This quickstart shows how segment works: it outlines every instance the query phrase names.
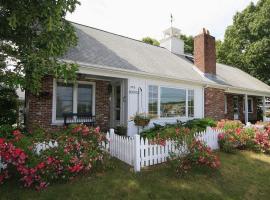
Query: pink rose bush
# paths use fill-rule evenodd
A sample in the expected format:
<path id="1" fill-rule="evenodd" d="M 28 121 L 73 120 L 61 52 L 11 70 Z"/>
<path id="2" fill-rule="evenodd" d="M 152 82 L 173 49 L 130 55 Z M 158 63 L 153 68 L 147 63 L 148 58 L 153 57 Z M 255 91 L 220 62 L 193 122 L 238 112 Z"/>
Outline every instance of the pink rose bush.
<path id="1" fill-rule="evenodd" d="M 67 181 L 82 173 L 93 172 L 98 164 L 103 164 L 104 157 L 105 153 L 101 147 L 101 142 L 105 142 L 106 138 L 104 134 L 100 132 L 100 128 L 90 128 L 84 125 L 73 125 L 60 132 L 59 134 L 54 133 L 53 138 L 58 143 L 57 147 L 47 149 L 43 151 L 38 156 L 34 151 L 34 147 L 37 142 L 34 136 L 32 138 L 23 134 L 18 130 L 13 131 L 7 138 L 0 134 L 0 154 L 1 160 L 6 166 L 6 168 L 0 172 L 0 185 L 7 179 L 13 177 L 20 177 L 19 181 L 21 182 L 24 187 L 30 187 L 39 190 L 45 188 L 51 183 L 60 180 Z M 46 139 L 52 140 L 52 136 L 48 138 L 47 134 Z M 45 139 L 45 136 L 40 142 Z"/>
<path id="2" fill-rule="evenodd" d="M 188 146 L 188 152 L 185 157 L 181 156 L 180 156 L 173 160 L 173 165 L 175 165 L 176 170 L 177 174 L 181 176 L 189 172 L 192 168 L 205 167 L 209 169 L 218 169 L 221 165 L 219 157 L 212 151 L 210 147 L 207 146 L 204 142 L 194 139 L 193 139 L 191 143 Z"/>
<path id="3" fill-rule="evenodd" d="M 236 151 L 238 149 L 245 149 L 263 152 L 265 153 L 269 153 L 270 151 L 270 129 L 268 125 L 264 126 L 262 127 L 264 128 L 259 128 L 255 126 L 254 126 L 246 128 L 243 127 L 245 126 L 238 121 L 226 120 L 222 120 L 217 124 L 218 128 L 220 128 L 224 130 L 224 132 L 219 134 L 218 136 L 218 140 L 221 150 L 228 153 L 232 153 Z"/>

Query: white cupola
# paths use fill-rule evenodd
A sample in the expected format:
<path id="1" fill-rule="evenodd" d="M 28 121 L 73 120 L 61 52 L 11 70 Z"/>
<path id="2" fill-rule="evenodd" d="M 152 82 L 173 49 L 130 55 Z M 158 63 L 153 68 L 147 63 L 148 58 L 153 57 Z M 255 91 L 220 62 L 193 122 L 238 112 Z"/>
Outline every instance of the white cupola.
<path id="1" fill-rule="evenodd" d="M 164 37 L 164 38 L 160 40 L 160 46 L 165 48 L 169 50 L 171 52 L 178 55 L 183 55 L 184 53 L 184 42 L 181 38 L 180 40 L 181 33 L 180 29 L 174 28 L 175 27 L 171 27 L 163 31 Z"/>

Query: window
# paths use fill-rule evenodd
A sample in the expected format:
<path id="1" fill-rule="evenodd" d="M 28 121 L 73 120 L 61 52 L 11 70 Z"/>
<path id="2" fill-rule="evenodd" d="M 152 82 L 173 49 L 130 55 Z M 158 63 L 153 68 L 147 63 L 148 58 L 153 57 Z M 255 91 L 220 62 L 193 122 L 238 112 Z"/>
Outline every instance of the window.
<path id="1" fill-rule="evenodd" d="M 252 113 L 253 111 L 253 98 L 248 98 L 248 113 Z M 245 112 L 245 97 L 243 100 L 243 112 Z"/>
<path id="2" fill-rule="evenodd" d="M 160 89 L 160 116 L 163 117 L 174 117 L 185 116 L 186 114 L 186 90 L 182 89 L 179 89 L 162 87 Z"/>
<path id="3" fill-rule="evenodd" d="M 149 96 L 148 105 L 148 113 L 152 115 L 157 115 L 158 113 L 158 86 L 154 86 L 150 85 L 148 89 L 148 98 Z"/>
<path id="4" fill-rule="evenodd" d="M 77 112 L 80 113 L 92 113 L 92 94 L 93 88 L 92 90 L 92 85 L 82 84 L 78 84 L 78 88 L 77 105 Z"/>
<path id="5" fill-rule="evenodd" d="M 71 84 L 57 83 L 57 90 L 56 92 L 57 96 L 56 111 L 56 119 L 62 119 L 63 117 L 63 113 L 72 113 L 73 111 L 73 85 Z"/>
<path id="6" fill-rule="evenodd" d="M 54 105 L 53 118 L 53 122 L 59 122 L 64 119 L 63 118 L 63 114 L 66 113 L 90 113 L 94 115 L 94 83 L 82 82 L 71 84 L 70 83 L 66 84 L 60 81 L 55 83 L 54 96 Z"/>
<path id="7" fill-rule="evenodd" d="M 194 90 L 188 90 L 188 117 L 194 117 Z"/>
<path id="8" fill-rule="evenodd" d="M 148 113 L 150 114 L 157 115 L 161 117 L 194 117 L 194 90 L 181 89 L 177 88 L 165 87 L 161 87 L 154 85 L 149 85 L 148 90 Z"/>

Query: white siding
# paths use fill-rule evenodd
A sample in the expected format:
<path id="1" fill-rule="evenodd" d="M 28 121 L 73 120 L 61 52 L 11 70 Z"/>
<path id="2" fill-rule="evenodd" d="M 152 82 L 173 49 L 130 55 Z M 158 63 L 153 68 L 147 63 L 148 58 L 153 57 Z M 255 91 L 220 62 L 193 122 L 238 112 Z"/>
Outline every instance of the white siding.
<path id="1" fill-rule="evenodd" d="M 128 81 L 128 136 L 132 136 L 138 132 L 138 128 L 134 124 L 132 118 L 137 112 L 141 113 L 145 112 L 146 114 L 148 111 L 148 86 L 151 85 L 163 86 L 179 88 L 190 89 L 194 90 L 194 118 L 203 118 L 203 87 L 200 86 L 184 84 L 180 83 L 168 82 L 151 79 L 146 80 L 138 78 L 129 78 Z M 182 117 L 172 118 L 162 118 L 152 119 L 149 125 L 149 127 L 153 126 L 153 123 L 163 124 L 168 123 L 174 123 L 178 120 L 185 121 L 192 118 Z M 138 97 L 138 91 L 140 87 L 142 91 L 140 91 L 139 98 Z M 139 99 L 139 104 L 138 103 Z"/>

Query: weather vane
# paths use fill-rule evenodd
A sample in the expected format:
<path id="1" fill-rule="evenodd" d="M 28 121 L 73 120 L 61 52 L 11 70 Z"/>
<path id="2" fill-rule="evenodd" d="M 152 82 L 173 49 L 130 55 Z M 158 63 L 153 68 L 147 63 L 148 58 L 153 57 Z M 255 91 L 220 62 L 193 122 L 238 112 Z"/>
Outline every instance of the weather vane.
<path id="1" fill-rule="evenodd" d="M 174 19 L 172 13 L 171 12 L 170 18 L 171 26 L 172 28 L 172 24 Z"/>

